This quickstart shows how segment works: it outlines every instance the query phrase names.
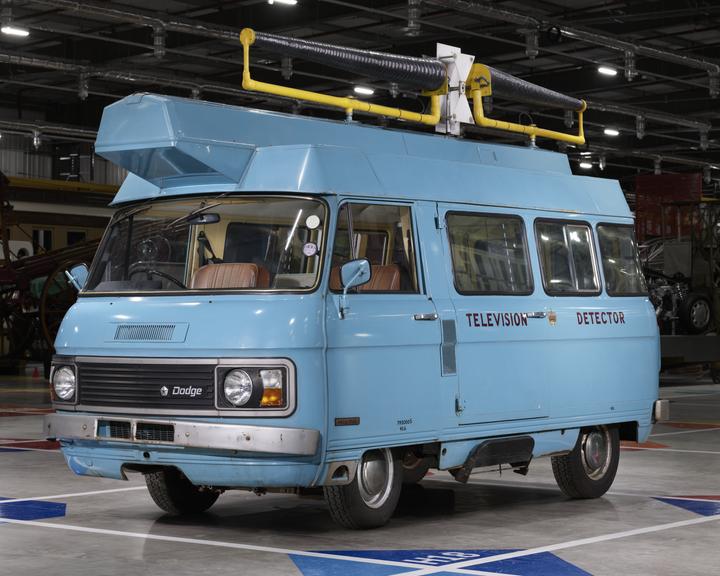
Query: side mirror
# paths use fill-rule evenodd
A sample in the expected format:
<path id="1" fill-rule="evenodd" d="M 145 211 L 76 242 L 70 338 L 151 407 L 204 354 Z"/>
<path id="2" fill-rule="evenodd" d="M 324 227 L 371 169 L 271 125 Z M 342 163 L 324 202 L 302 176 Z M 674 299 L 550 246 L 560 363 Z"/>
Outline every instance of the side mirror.
<path id="1" fill-rule="evenodd" d="M 346 304 L 346 296 L 349 289 L 365 284 L 371 279 L 371 268 L 368 259 L 359 259 L 347 262 L 343 264 L 340 270 L 340 278 L 343 289 L 338 310 L 340 319 L 344 319 L 348 308 Z"/>
<path id="2" fill-rule="evenodd" d="M 88 267 L 85 263 L 81 263 L 74 266 L 64 272 L 69 282 L 79 291 L 83 288 L 87 280 L 88 274 Z"/>
<path id="3" fill-rule="evenodd" d="M 343 288 L 343 293 L 346 294 L 349 289 L 365 284 L 371 279 L 371 268 L 368 259 L 359 259 L 347 262 L 340 268 L 340 277 Z"/>

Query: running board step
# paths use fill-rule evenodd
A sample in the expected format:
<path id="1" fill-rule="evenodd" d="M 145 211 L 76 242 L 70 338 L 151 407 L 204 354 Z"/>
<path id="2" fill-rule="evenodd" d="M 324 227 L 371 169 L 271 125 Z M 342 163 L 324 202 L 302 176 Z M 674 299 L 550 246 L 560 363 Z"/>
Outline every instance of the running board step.
<path id="1" fill-rule="evenodd" d="M 516 436 L 518 437 L 491 439 L 484 441 L 473 448 L 464 464 L 452 472 L 457 482 L 466 483 L 473 468 L 506 464 L 518 465 L 530 463 L 534 447 L 534 439 L 529 436 Z"/>

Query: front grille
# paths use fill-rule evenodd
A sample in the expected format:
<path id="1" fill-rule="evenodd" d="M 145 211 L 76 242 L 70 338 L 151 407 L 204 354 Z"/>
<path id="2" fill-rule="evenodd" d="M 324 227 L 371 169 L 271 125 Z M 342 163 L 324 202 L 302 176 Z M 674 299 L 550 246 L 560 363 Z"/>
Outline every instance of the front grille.
<path id="1" fill-rule="evenodd" d="M 131 427 L 130 422 L 124 421 L 112 421 L 102 420 L 98 422 L 98 436 L 119 439 L 131 439 Z"/>
<path id="2" fill-rule="evenodd" d="M 77 366 L 78 370 L 79 400 L 81 404 L 125 408 L 214 409 L 214 364 L 160 363 L 145 363 L 128 361 L 128 363 L 102 362 L 79 362 Z"/>
<path id="3" fill-rule="evenodd" d="M 172 425 L 149 423 L 143 423 L 141 422 L 137 424 L 135 436 L 136 440 L 149 441 L 174 442 L 174 426 Z"/>

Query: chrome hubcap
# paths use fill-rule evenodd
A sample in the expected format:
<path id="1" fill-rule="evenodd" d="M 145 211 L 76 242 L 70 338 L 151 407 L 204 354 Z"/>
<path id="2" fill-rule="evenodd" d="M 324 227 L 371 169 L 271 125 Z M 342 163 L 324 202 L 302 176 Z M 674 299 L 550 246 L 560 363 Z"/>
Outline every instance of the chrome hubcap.
<path id="1" fill-rule="evenodd" d="M 359 491 L 361 497 L 366 505 L 371 508 L 379 508 L 386 502 L 389 496 L 393 482 L 394 472 L 392 452 L 388 449 L 382 449 L 369 451 L 364 454 L 357 474 Z"/>
<path id="2" fill-rule="evenodd" d="M 607 428 L 603 427 L 584 434 L 581 443 L 581 449 L 582 463 L 585 470 L 589 477 L 593 479 L 599 479 L 605 474 L 609 466 L 612 454 L 611 453 L 610 433 Z"/>

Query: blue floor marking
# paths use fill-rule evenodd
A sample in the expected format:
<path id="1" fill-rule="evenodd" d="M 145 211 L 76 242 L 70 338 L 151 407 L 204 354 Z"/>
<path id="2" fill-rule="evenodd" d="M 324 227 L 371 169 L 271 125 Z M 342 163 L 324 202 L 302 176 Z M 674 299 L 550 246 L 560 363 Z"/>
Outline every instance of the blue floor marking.
<path id="1" fill-rule="evenodd" d="M 516 551 L 516 549 L 484 550 L 367 550 L 319 551 L 323 553 L 391 561 L 412 563 L 414 567 L 403 567 L 355 562 L 351 560 L 339 560 L 331 558 L 311 557 L 291 555 L 289 556 L 304 576 L 327 576 L 341 574 L 345 576 L 383 576 L 413 571 L 423 567 L 438 567 L 475 558 L 479 560 L 483 558 Z M 536 554 L 473 566 L 466 566 L 465 569 L 523 576 L 591 576 L 589 573 L 548 552 Z M 443 572 L 438 574 L 452 574 Z"/>
<path id="2" fill-rule="evenodd" d="M 5 503 L 1 502 L 8 499 L 0 497 L 0 524 L 3 524 L 2 519 L 5 518 L 17 520 L 37 520 L 65 516 L 66 512 L 66 504 L 54 502 L 35 500 L 30 500 L 18 502 Z"/>
<path id="3" fill-rule="evenodd" d="M 709 501 L 687 500 L 672 498 L 658 497 L 654 499 L 685 509 L 703 516 L 711 516 L 720 514 L 720 501 Z"/>

